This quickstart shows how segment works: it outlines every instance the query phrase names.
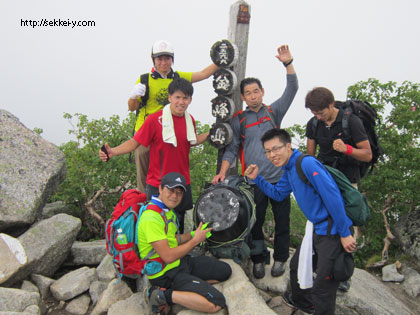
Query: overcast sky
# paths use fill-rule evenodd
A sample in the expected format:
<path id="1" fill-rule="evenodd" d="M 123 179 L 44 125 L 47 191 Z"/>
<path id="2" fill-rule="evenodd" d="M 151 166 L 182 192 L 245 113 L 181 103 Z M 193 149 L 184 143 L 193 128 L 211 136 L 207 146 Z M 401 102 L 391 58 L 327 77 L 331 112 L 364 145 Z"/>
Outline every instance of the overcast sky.
<path id="1" fill-rule="evenodd" d="M 175 71 L 198 71 L 211 63 L 209 51 L 213 43 L 227 37 L 229 10 L 235 0 L 162 0 L 158 1 L 128 0 L 117 1 L 103 0 L 2 0 L 0 6 L 0 106 L 16 116 L 30 129 L 36 127 L 44 129 L 43 137 L 58 145 L 71 139 L 67 132 L 71 126 L 62 118 L 64 112 L 86 114 L 90 118 L 108 117 L 114 113 L 126 118 L 128 95 L 139 75 L 151 69 L 150 51 L 152 43 L 159 39 L 169 40 L 175 47 Z M 281 44 L 288 44 L 295 60 L 294 64 L 299 80 L 299 91 L 283 122 L 283 128 L 298 123 L 304 125 L 311 116 L 304 106 L 304 97 L 309 90 L 316 86 L 330 87 L 337 99 L 344 99 L 348 85 L 373 77 L 385 82 L 392 80 L 400 83 L 405 80 L 420 82 L 420 29 L 418 20 L 420 1 L 410 0 L 393 1 L 389 0 L 299 0 L 292 1 L 270 0 L 249 0 L 251 16 L 246 76 L 260 77 L 266 92 L 264 101 L 269 104 L 282 94 L 285 84 L 285 68 L 275 57 L 277 47 Z M 215 97 L 211 78 L 195 84 L 195 92 L 189 110 L 198 121 L 213 123 L 210 100 Z M 95 21 L 95 27 L 39 27 L 23 26 L 21 21 L 42 20 Z"/>

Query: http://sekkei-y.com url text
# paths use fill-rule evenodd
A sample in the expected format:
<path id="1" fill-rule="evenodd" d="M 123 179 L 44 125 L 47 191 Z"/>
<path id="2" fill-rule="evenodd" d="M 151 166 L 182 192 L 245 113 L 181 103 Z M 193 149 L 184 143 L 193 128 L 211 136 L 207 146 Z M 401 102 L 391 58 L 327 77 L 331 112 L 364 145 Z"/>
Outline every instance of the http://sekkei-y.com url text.
<path id="1" fill-rule="evenodd" d="M 39 27 L 67 27 L 71 28 L 80 27 L 92 27 L 96 26 L 96 25 L 95 21 L 76 20 L 64 19 L 44 19 L 44 18 L 40 20 L 27 20 L 21 19 L 20 25 L 23 27 L 30 27 L 34 28 Z"/>

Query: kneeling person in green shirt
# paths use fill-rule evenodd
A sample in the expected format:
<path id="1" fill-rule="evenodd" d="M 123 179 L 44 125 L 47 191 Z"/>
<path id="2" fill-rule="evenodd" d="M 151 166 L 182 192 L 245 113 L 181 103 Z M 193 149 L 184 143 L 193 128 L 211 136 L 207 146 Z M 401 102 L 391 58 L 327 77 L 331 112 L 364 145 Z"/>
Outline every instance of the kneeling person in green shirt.
<path id="1" fill-rule="evenodd" d="M 179 304 L 187 308 L 203 312 L 214 313 L 225 307 L 226 303 L 224 295 L 210 284 L 227 280 L 230 276 L 232 271 L 229 265 L 213 257 L 205 256 L 192 257 L 187 254 L 197 245 L 204 241 L 211 228 L 203 229 L 202 222 L 194 233 L 179 234 L 176 216 L 172 209 L 176 207 L 181 201 L 186 188 L 186 180 L 181 174 L 172 172 L 164 176 L 159 187 L 159 196 L 152 196 L 148 207 L 163 210 L 166 217 L 166 224 L 159 211 L 145 211 L 139 221 L 137 231 L 140 256 L 144 260 L 148 255 L 151 260 L 160 258 L 162 267 L 152 272 L 145 271 L 152 286 L 149 292 L 148 306 L 150 314 L 166 314 L 172 304 Z"/>

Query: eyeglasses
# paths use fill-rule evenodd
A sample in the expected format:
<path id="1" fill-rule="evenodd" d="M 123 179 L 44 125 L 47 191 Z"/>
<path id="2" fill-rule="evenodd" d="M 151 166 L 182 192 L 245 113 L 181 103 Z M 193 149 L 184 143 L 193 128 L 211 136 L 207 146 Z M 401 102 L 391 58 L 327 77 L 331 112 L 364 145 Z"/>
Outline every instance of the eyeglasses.
<path id="1" fill-rule="evenodd" d="M 272 153 L 276 154 L 277 153 L 284 147 L 286 146 L 284 145 L 280 146 L 275 146 L 271 148 L 273 149 L 269 150 L 264 150 L 265 154 L 268 156 Z"/>
<path id="2" fill-rule="evenodd" d="M 166 187 L 170 193 L 172 196 L 172 194 L 176 194 L 177 197 L 179 197 L 183 196 L 184 190 L 178 187 L 174 188 L 172 188 Z"/>

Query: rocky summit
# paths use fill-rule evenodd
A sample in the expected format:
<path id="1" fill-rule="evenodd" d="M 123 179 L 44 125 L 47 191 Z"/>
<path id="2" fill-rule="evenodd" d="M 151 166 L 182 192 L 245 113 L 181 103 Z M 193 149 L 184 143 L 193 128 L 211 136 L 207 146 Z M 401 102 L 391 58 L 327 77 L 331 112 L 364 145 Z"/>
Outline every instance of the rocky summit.
<path id="1" fill-rule="evenodd" d="M 0 110 L 0 262 L 0 315 L 11 314 L 82 314 L 141 315 L 147 311 L 143 293 L 146 284 L 143 278 L 132 281 L 118 279 L 110 256 L 106 252 L 105 240 L 90 242 L 78 242 L 77 238 L 81 228 L 81 220 L 73 216 L 64 203 L 45 204 L 47 200 L 56 190 L 65 175 L 65 162 L 63 154 L 56 147 L 22 125 L 16 117 L 6 111 Z M 403 264 L 393 264 L 384 267 L 378 275 L 359 269 L 355 270 L 349 291 L 337 293 L 336 314 L 403 315 L 418 314 L 420 307 L 420 275 L 415 269 Z M 252 274 L 252 263 L 248 261 L 240 265 L 226 258 L 232 269 L 232 277 L 225 282 L 215 285 L 226 297 L 228 309 L 217 313 L 242 315 L 265 314 L 304 314 L 285 304 L 280 296 L 288 289 L 289 275 L 289 262 L 286 263 L 286 273 L 274 279 L 270 274 L 271 265 L 266 265 L 266 276 L 262 279 L 255 279 Z M 419 235 L 418 229 L 413 227 L 417 212 L 403 219 L 397 234 L 408 254 L 418 257 Z M 200 313 L 174 306 L 171 314 L 191 315 Z M 188 212 L 186 227 L 191 227 L 191 216 Z"/>

